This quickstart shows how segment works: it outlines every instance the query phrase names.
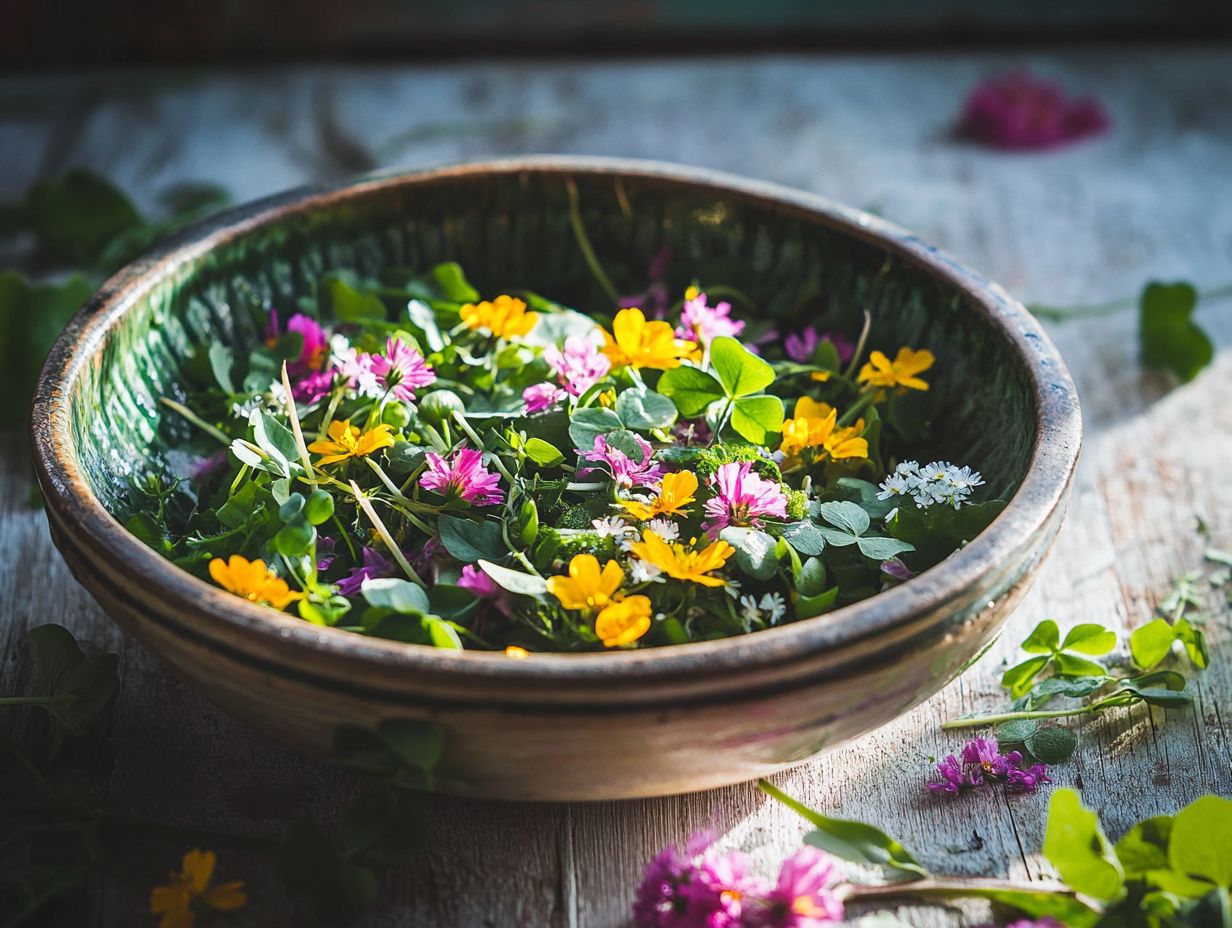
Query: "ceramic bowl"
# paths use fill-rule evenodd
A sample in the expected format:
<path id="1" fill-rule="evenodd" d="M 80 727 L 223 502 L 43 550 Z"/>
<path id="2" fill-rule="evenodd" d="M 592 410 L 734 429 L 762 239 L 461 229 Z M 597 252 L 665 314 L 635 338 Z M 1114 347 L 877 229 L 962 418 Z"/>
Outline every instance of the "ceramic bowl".
<path id="1" fill-rule="evenodd" d="M 373 733 L 432 732 L 442 740 L 437 782 L 450 792 L 518 800 L 583 800 L 662 795 L 710 788 L 772 773 L 869 731 L 935 694 L 991 637 L 1025 592 L 1060 525 L 1079 448 L 1081 426 L 1075 391 L 1059 355 L 1031 316 L 1005 292 L 908 233 L 869 215 L 796 191 L 713 173 L 652 163 L 576 158 L 529 158 L 363 178 L 336 186 L 302 189 L 236 209 L 180 234 L 109 279 L 61 335 L 43 370 L 33 413 L 35 458 L 53 537 L 76 577 L 116 621 L 213 702 L 278 740 L 322 758 Z M 932 348 L 939 359 L 932 378 L 938 441 L 920 454 L 973 465 L 1009 504 L 989 528 L 950 558 L 899 587 L 820 617 L 732 639 L 620 653 L 539 654 L 517 661 L 498 653 L 443 651 L 319 627 L 234 597 L 176 568 L 125 530 L 128 479 L 161 467 L 182 423 L 165 420 L 157 397 L 177 394 L 177 379 L 193 347 L 212 335 L 241 346 L 256 338 L 235 308 L 252 303 L 286 307 L 329 268 L 425 267 L 444 260 L 459 260 L 482 293 L 522 285 L 584 307 L 592 284 L 570 228 L 567 182 L 576 184 L 586 229 L 601 259 L 640 272 L 662 246 L 704 277 L 738 283 L 789 325 L 810 322 L 855 332 L 866 309 L 882 342 Z M 706 271 L 725 265 L 739 280 Z"/>

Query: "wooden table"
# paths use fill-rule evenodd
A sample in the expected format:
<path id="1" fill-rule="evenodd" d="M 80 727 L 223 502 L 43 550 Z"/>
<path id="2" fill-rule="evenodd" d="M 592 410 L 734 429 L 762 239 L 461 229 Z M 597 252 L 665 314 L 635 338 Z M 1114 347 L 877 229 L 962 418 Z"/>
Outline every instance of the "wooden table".
<path id="1" fill-rule="evenodd" d="M 1078 303 L 1132 295 L 1151 277 L 1214 285 L 1232 279 L 1232 58 L 1226 48 L 1187 52 L 1128 49 L 1006 56 L 779 57 L 602 64 L 476 64 L 428 68 L 310 68 L 241 73 L 9 78 L 0 83 L 0 200 L 9 199 L 40 175 L 80 164 L 103 171 L 149 205 L 159 190 L 178 180 L 216 180 L 242 199 L 379 165 L 418 165 L 512 153 L 554 151 L 662 158 L 768 178 L 876 211 L 938 243 L 1029 302 Z M 1002 701 L 996 677 L 1026 632 L 1044 617 L 1131 627 L 1147 621 L 1175 575 L 1199 567 L 1204 543 L 1193 526 L 1202 515 L 1217 545 L 1232 549 L 1232 354 L 1225 351 L 1195 383 L 1173 390 L 1138 367 L 1133 313 L 1051 327 L 1082 394 L 1088 436 L 1067 522 L 1037 584 L 989 656 L 935 698 L 891 725 L 777 779 L 786 790 L 824 810 L 879 823 L 940 871 L 1036 879 L 1047 871 L 1038 854 L 1048 794 L 1007 797 L 992 791 L 949 801 L 925 792 L 931 757 L 956 749 L 961 737 L 939 730 L 942 720 Z M 123 686 L 109 717 L 111 751 L 98 765 L 113 809 L 180 823 L 268 835 L 305 811 L 327 821 L 360 783 L 267 742 L 204 702 L 116 629 L 70 577 L 48 538 L 44 516 L 26 506 L 30 472 L 10 437 L 0 471 L 0 652 L 5 694 L 28 686 L 29 668 L 21 643 L 28 627 L 53 620 L 121 654 Z M 420 866 L 392 875 L 370 926 L 616 926 L 626 924 L 631 893 L 644 863 L 658 848 L 710 823 L 768 867 L 797 844 L 805 825 L 746 784 L 715 792 L 647 801 L 578 805 L 512 805 L 440 798 L 431 812 L 431 849 Z M 1077 759 L 1053 771 L 1058 784 L 1078 786 L 1115 836 L 1140 817 L 1173 810 L 1206 791 L 1232 796 L 1232 676 L 1226 616 L 1208 627 L 1217 660 L 1199 681 L 1193 710 L 1115 716 L 1081 726 Z M 984 74 L 1024 64 L 1104 100 L 1114 125 L 1105 138 L 1049 154 L 1000 154 L 953 142 L 946 130 L 966 90 Z M 178 859 L 183 846 L 155 845 L 99 883 L 97 926 L 145 924 L 145 894 Z M 259 859 L 228 852 L 222 875 L 249 880 L 259 924 L 300 924 Z M 1232 342 L 1232 303 L 1200 308 L 1199 318 L 1223 347 Z M 960 915 L 936 909 L 910 916 L 920 926 L 963 925 Z"/>

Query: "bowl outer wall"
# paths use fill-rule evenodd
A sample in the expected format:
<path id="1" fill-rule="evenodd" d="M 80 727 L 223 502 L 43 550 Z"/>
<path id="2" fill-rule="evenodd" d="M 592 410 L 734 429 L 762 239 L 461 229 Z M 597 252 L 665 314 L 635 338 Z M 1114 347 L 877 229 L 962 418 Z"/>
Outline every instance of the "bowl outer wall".
<path id="1" fill-rule="evenodd" d="M 1061 360 L 1035 320 L 1007 294 L 915 237 L 873 217 L 773 185 L 647 162 L 540 157 L 369 177 L 338 186 L 298 190 L 239 208 L 189 229 L 112 277 L 73 320 L 53 348 L 39 381 L 32 423 L 36 466 L 54 535 L 76 575 L 123 624 L 229 710 L 319 754 L 329 741 L 328 725 L 398 716 L 439 718 L 454 711 L 503 719 L 524 718 L 559 732 L 563 715 L 583 729 L 597 719 L 625 719 L 625 728 L 673 716 L 682 742 L 703 732 L 682 723 L 681 712 L 701 718 L 721 706 L 760 718 L 760 728 L 813 729 L 819 747 L 862 733 L 930 695 L 990 636 L 1023 589 L 1058 528 L 1079 448 L 1081 428 L 1076 393 Z M 565 176 L 587 174 L 649 178 L 757 201 L 872 243 L 923 269 L 963 294 L 966 309 L 984 315 L 1022 361 L 1033 395 L 1037 432 L 1026 477 L 999 518 L 963 550 L 905 585 L 815 619 L 736 638 L 643 651 L 596 654 L 537 654 L 523 662 L 484 652 L 448 652 L 323 629 L 235 598 L 179 570 L 137 540 L 100 506 L 78 465 L 70 431 L 69 386 L 85 364 L 93 363 L 110 327 L 162 276 L 208 250 L 289 213 L 313 211 L 345 200 L 480 174 L 529 173 Z M 270 723 L 271 705 L 248 707 L 244 693 L 261 681 L 281 681 L 288 691 L 270 699 L 326 695 L 339 706 L 335 715 L 298 724 Z M 694 789 L 745 778 L 812 752 L 780 745 L 734 771 L 714 758 L 693 763 L 719 769 L 696 772 Z M 791 717 L 791 703 L 804 692 L 823 693 L 845 709 L 825 722 Z M 602 795 L 644 795 L 681 790 L 685 771 L 679 764 L 672 775 L 619 789 L 605 784 Z M 913 680 L 878 700 L 855 681 L 889 667 Z M 532 798 L 599 798 L 575 787 L 550 792 L 484 785 L 479 777 L 474 792 Z M 733 738 L 709 747 L 733 752 Z M 758 741 L 755 728 L 742 737 Z"/>

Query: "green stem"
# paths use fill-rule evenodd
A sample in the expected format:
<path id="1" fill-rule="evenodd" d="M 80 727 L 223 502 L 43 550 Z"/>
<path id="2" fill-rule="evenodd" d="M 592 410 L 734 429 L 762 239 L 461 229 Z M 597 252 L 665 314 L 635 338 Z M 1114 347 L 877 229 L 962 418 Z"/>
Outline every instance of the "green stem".
<path id="1" fill-rule="evenodd" d="M 871 315 L 866 308 L 863 312 L 864 322 L 849 364 L 846 370 L 842 372 L 843 376 L 848 379 L 854 375 L 867 342 L 871 329 Z"/>
<path id="2" fill-rule="evenodd" d="M 952 879 L 937 880 L 929 878 L 881 885 L 848 885 L 844 894 L 847 902 L 876 903 L 891 900 L 937 897 L 944 898 L 987 898 L 993 895 L 1007 892 L 1042 895 L 1076 897 L 1074 891 L 1064 884 L 1055 882 L 1041 882 L 1021 883 L 1013 881 L 989 879 Z"/>
<path id="3" fill-rule="evenodd" d="M 611 300 L 615 308 L 620 308 L 621 299 L 610 279 L 606 274 L 592 247 L 584 227 L 580 212 L 579 196 L 575 182 L 571 178 L 565 181 L 570 204 L 570 219 L 577 243 L 585 261 L 598 283 Z"/>
<path id="4" fill-rule="evenodd" d="M 1038 719 L 1072 717 L 1098 711 L 1102 706 L 1102 701 L 1090 705 L 1064 710 L 1037 710 L 1008 712 L 983 716 L 952 719 L 943 723 L 941 729 L 955 729 L 987 726 L 1013 720 L 1026 719 Z"/>
<path id="5" fill-rule="evenodd" d="M 1038 318 L 1046 319 L 1050 321 L 1063 322 L 1086 318 L 1095 318 L 1114 314 L 1137 306 L 1139 301 L 1138 297 L 1127 297 L 1099 303 L 1062 307 L 1056 307 L 1029 303 L 1026 309 Z M 1232 282 L 1206 290 L 1197 292 L 1197 301 L 1215 301 L 1232 296 Z"/>
<path id="6" fill-rule="evenodd" d="M 160 397 L 159 401 L 164 405 L 177 413 L 191 423 L 220 441 L 226 446 L 230 446 L 232 439 L 216 427 L 206 422 L 185 406 L 166 397 Z"/>
<path id="7" fill-rule="evenodd" d="M 874 392 L 869 392 L 864 394 L 850 407 L 845 412 L 836 422 L 836 427 L 840 427 L 845 426 L 849 423 L 861 412 L 873 402 Z"/>

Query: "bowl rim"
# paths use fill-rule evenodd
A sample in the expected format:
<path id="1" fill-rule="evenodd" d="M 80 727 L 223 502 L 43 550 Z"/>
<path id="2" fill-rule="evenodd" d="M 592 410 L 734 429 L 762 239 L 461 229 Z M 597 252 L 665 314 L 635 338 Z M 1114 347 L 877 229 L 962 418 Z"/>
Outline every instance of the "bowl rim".
<path id="1" fill-rule="evenodd" d="M 136 575 L 165 604 L 157 618 L 188 612 L 214 625 L 204 632 L 213 641 L 258 640 L 281 650 L 284 665 L 300 656 L 401 670 L 419 670 L 515 684 L 536 680 L 639 681 L 740 673 L 792 662 L 903 626 L 954 599 L 1046 526 L 1066 497 L 1080 450 L 1082 427 L 1076 389 L 1059 354 L 1036 319 L 1006 291 L 909 232 L 885 220 L 807 192 L 711 170 L 645 160 L 581 156 L 536 155 L 416 169 L 381 171 L 333 184 L 303 186 L 230 209 L 184 229 L 115 273 L 80 309 L 56 341 L 38 377 L 31 422 L 34 463 L 51 519 L 77 535 L 71 544 L 88 546 L 110 570 Z M 372 638 L 335 628 L 318 627 L 294 616 L 248 602 L 191 575 L 143 544 L 106 510 L 90 488 L 79 465 L 69 426 L 70 389 L 126 312 L 169 274 L 214 248 L 282 219 L 374 195 L 481 176 L 525 175 L 630 178 L 713 192 L 810 221 L 876 245 L 961 293 L 965 310 L 981 313 L 1023 365 L 1032 393 L 1036 433 L 1025 477 L 998 517 L 965 548 L 904 584 L 820 616 L 740 636 L 640 650 L 573 653 L 533 652 L 528 660 L 511 660 L 499 651 L 456 651 Z"/>

